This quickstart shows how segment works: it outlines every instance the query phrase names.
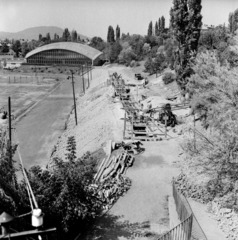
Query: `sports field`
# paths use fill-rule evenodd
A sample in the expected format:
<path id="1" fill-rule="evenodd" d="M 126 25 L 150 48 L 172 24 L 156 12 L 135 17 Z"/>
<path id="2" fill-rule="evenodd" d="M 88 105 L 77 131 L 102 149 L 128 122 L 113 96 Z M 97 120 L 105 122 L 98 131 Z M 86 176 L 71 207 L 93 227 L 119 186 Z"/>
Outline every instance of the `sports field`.
<path id="1" fill-rule="evenodd" d="M 58 80 L 51 78 L 29 77 L 28 78 L 18 75 L 14 76 L 0 75 L 0 109 L 4 108 L 5 112 L 7 110 L 8 98 L 11 97 L 12 113 L 15 117 L 24 112 L 26 109 L 45 96 L 45 94 L 52 90 L 59 82 Z"/>

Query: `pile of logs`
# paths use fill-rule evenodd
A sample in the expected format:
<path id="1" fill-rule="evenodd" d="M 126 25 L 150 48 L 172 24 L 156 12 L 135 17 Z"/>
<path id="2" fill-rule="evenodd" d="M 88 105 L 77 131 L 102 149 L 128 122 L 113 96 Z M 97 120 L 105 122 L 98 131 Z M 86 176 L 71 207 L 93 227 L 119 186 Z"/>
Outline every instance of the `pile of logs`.
<path id="1" fill-rule="evenodd" d="M 103 160 L 100 165 L 97 172 L 94 177 L 95 183 L 90 186 L 90 190 L 94 196 L 102 203 L 103 212 L 107 211 L 117 200 L 121 196 L 127 191 L 128 191 L 131 185 L 131 180 L 125 176 L 126 172 L 129 167 L 133 165 L 134 160 L 134 156 L 123 149 L 114 150 L 111 154 L 112 146 L 111 140 L 108 143 L 108 157 Z"/>

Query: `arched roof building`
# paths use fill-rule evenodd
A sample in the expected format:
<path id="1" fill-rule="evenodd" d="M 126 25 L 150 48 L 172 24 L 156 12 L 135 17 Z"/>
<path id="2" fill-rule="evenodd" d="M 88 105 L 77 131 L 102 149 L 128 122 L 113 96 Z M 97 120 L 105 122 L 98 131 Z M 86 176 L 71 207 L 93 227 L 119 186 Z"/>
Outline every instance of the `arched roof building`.
<path id="1" fill-rule="evenodd" d="M 33 50 L 26 55 L 26 63 L 34 65 L 64 65 L 77 66 L 85 64 L 98 65 L 99 57 L 102 53 L 96 49 L 83 44 L 72 42 L 56 42 L 58 43 L 53 43 L 42 46 Z"/>

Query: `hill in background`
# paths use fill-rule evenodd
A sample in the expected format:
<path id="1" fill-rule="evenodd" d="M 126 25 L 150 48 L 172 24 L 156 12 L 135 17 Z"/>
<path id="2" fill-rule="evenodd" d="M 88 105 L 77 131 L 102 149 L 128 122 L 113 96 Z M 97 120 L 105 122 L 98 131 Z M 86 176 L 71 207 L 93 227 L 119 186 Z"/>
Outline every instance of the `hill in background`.
<path id="1" fill-rule="evenodd" d="M 50 33 L 51 39 L 53 39 L 55 33 L 61 37 L 63 33 L 63 29 L 58 27 L 50 26 L 41 26 L 39 27 L 27 28 L 27 29 L 17 32 L 13 33 L 9 32 L 1 32 L 0 30 L 0 39 L 3 40 L 7 38 L 10 39 L 22 39 L 30 41 L 33 39 L 38 40 L 39 36 L 39 34 L 42 34 L 43 38 L 48 33 Z M 86 39 L 87 37 L 78 33 L 79 34 L 81 39 Z"/>

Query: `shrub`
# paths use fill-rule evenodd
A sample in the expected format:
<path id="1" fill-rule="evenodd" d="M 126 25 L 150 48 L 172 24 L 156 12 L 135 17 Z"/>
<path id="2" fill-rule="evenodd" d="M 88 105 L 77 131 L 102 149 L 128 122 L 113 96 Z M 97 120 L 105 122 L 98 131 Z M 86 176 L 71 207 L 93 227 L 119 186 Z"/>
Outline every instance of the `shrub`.
<path id="1" fill-rule="evenodd" d="M 135 67 L 136 65 L 135 59 L 134 61 L 133 59 L 130 63 L 130 67 Z"/>
<path id="2" fill-rule="evenodd" d="M 175 74 L 174 74 L 170 72 L 167 73 L 166 72 L 162 79 L 165 85 L 166 85 L 173 82 L 174 80 L 175 82 Z"/>

